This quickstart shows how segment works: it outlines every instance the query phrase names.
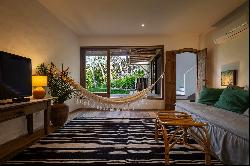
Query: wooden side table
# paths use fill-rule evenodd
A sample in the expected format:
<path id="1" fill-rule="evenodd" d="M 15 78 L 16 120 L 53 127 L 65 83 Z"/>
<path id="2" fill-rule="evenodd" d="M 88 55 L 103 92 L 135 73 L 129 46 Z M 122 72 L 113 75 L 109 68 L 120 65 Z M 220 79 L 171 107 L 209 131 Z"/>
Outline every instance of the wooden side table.
<path id="1" fill-rule="evenodd" d="M 172 111 L 165 111 L 163 112 L 158 112 L 157 117 L 155 123 L 155 138 L 157 142 L 159 135 L 162 135 L 164 140 L 165 152 L 165 164 L 169 166 L 169 153 L 171 149 L 176 144 L 180 144 L 184 145 L 203 151 L 205 154 L 205 162 L 206 166 L 211 164 L 210 148 L 210 141 L 207 130 L 206 130 L 205 126 L 207 126 L 207 124 L 199 122 L 193 120 L 191 116 L 186 113 L 182 112 Z M 188 143 L 187 137 L 190 136 L 201 146 L 195 146 Z M 175 128 L 174 132 L 170 134 L 167 129 L 170 126 L 176 127 Z"/>

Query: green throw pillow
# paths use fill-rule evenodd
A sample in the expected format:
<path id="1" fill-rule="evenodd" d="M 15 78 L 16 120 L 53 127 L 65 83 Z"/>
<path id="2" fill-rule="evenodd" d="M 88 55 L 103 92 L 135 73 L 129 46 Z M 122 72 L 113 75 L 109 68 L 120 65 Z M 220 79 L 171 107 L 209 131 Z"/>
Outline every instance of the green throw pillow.
<path id="1" fill-rule="evenodd" d="M 210 105 L 213 105 L 219 100 L 220 96 L 222 93 L 224 89 L 211 88 L 203 87 L 201 92 L 200 93 L 198 101 L 198 103 Z"/>
<path id="2" fill-rule="evenodd" d="M 249 96 L 249 91 L 244 90 L 240 89 L 236 89 L 226 88 L 221 95 L 219 99 L 215 104 L 214 106 L 216 107 L 225 109 L 233 112 L 242 113 L 249 107 L 249 102 L 248 104 Z"/>

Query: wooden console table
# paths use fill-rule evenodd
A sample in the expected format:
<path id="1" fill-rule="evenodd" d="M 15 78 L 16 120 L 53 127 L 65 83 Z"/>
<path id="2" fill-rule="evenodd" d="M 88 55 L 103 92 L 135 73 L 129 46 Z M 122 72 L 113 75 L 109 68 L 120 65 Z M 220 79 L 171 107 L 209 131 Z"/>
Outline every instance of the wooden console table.
<path id="1" fill-rule="evenodd" d="M 10 104 L 0 105 L 0 123 L 4 121 L 5 121 L 23 116 L 26 116 L 27 120 L 27 128 L 28 134 L 32 134 L 33 132 L 33 113 L 42 111 L 43 109 L 44 111 L 44 128 L 45 134 L 48 134 L 48 130 L 50 121 L 49 115 L 50 115 L 51 104 L 51 100 L 54 98 L 45 98 L 43 99 L 39 99 L 31 100 L 27 102 L 16 103 Z"/>
<path id="2" fill-rule="evenodd" d="M 39 139 L 43 136 L 48 134 L 49 132 L 50 119 L 51 101 L 54 98 L 45 98 L 43 99 L 38 99 L 32 100 L 32 99 L 28 102 L 15 103 L 11 104 L 0 105 L 0 123 L 9 120 L 17 118 L 22 116 L 26 116 L 27 122 L 27 130 L 28 134 L 24 136 L 21 136 L 13 140 L 11 140 L 7 142 L 2 145 L 0 145 L 0 164 L 6 160 L 12 157 L 17 153 L 21 151 L 30 145 L 35 141 Z M 33 130 L 33 114 L 41 111 L 44 110 L 44 130 L 39 130 L 35 132 Z M 5 133 L 0 133 L 0 135 L 4 134 Z"/>

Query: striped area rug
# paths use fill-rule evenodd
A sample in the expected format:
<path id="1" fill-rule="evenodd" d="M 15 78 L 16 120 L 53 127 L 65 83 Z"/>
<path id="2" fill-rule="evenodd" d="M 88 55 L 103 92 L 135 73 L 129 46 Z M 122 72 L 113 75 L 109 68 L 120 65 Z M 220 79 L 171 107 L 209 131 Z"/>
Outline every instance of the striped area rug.
<path id="1" fill-rule="evenodd" d="M 91 118 L 77 117 L 55 132 L 50 134 L 5 163 L 4 165 L 22 164 L 43 165 L 78 165 L 82 164 L 87 165 L 121 164 L 132 165 L 164 165 L 164 145 L 162 139 L 156 142 L 154 138 L 154 119 L 150 118 L 142 119 L 131 119 Z M 170 164 L 181 164 L 204 165 L 204 154 L 200 151 L 187 148 L 181 145 L 177 145 L 170 152 Z M 221 162 L 213 157 L 212 162 L 213 165 L 221 165 Z M 194 143 L 194 141 L 190 139 L 190 143 Z"/>

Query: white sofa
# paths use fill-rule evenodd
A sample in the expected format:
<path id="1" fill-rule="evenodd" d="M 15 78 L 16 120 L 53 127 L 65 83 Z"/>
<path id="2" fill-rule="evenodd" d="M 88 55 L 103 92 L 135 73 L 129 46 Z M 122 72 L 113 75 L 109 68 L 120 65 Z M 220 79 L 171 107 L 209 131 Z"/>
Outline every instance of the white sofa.
<path id="1" fill-rule="evenodd" d="M 222 109 L 207 105 L 194 102 L 184 101 L 177 101 L 176 106 L 176 111 L 186 112 L 192 115 L 193 118 L 199 121 L 205 122 L 209 124 L 207 128 L 211 139 L 211 147 L 212 153 L 218 157 L 224 164 L 233 165 L 249 165 L 249 116 L 232 112 Z"/>

